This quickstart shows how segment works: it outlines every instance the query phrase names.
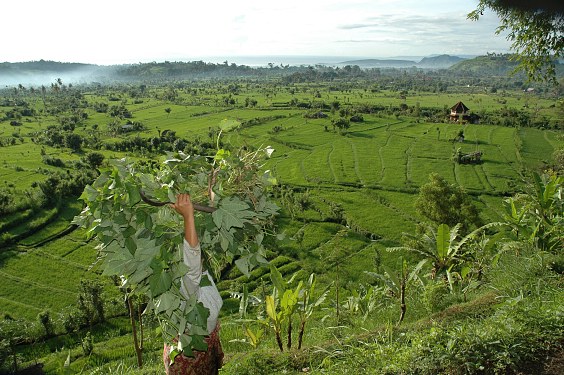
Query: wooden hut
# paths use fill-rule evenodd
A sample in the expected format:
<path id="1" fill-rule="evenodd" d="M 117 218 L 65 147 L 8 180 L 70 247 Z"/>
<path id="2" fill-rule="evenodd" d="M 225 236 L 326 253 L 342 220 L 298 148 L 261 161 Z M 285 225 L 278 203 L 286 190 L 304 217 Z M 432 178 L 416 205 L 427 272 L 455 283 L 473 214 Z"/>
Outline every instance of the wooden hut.
<path id="1" fill-rule="evenodd" d="M 471 114 L 469 109 L 463 102 L 459 101 L 451 108 L 450 116 L 449 117 L 451 122 L 470 123 L 479 123 L 479 116 L 475 114 Z"/>

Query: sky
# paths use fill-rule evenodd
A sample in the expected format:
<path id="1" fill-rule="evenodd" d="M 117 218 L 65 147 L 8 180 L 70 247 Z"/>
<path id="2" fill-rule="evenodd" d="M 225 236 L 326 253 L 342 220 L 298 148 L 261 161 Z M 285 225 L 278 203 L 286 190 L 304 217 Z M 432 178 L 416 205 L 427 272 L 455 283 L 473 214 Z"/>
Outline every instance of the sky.
<path id="1" fill-rule="evenodd" d="M 509 53 L 509 43 L 504 36 L 496 35 L 495 30 L 499 21 L 493 13 L 485 13 L 478 22 L 467 20 L 466 15 L 476 7 L 476 0 L 196 0 L 8 0 L 2 3 L 0 62 L 13 62 L 47 60 L 108 65 L 157 61 L 184 61 L 224 59 L 241 64 L 236 57 L 245 56 L 334 56 L 367 58 L 418 57 L 440 54 L 459 55 L 482 55 L 488 52 Z"/>

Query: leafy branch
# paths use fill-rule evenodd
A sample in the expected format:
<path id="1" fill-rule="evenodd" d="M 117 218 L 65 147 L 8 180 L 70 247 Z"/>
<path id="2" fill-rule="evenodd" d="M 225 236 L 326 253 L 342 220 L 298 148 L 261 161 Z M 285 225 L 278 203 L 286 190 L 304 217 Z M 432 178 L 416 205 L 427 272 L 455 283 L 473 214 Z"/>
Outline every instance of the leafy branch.
<path id="1" fill-rule="evenodd" d="M 216 276 L 223 265 L 234 262 L 243 273 L 248 274 L 252 268 L 260 264 L 266 264 L 264 242 L 265 236 L 275 236 L 274 220 L 279 208 L 269 200 L 269 189 L 276 181 L 268 171 L 262 171 L 263 160 L 272 150 L 259 148 L 255 150 L 240 150 L 236 152 L 221 149 L 213 156 L 187 155 L 182 153 L 170 154 L 159 164 L 135 162 L 124 159 L 111 161 L 112 168 L 102 173 L 92 184 L 86 187 L 81 197 L 87 207 L 72 221 L 87 230 L 88 236 L 96 239 L 98 243 L 99 260 L 104 275 L 122 277 L 123 285 L 133 292 L 147 295 L 149 299 L 147 310 L 152 311 L 159 319 L 164 340 L 173 346 L 173 356 L 181 352 L 191 356 L 193 349 L 206 350 L 204 339 L 209 312 L 194 296 L 188 299 L 180 293 L 180 279 L 188 270 L 182 259 L 182 226 L 179 216 L 167 205 L 155 207 L 142 201 L 142 193 L 162 202 L 174 202 L 178 193 L 189 192 L 196 202 L 208 201 L 213 213 L 198 213 L 197 217 L 200 243 L 205 256 Z"/>

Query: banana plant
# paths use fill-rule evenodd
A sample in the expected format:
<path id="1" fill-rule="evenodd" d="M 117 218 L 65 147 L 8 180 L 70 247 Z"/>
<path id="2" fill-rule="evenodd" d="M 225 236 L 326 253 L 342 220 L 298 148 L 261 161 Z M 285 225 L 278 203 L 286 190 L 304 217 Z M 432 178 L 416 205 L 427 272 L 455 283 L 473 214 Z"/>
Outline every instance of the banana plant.
<path id="1" fill-rule="evenodd" d="M 524 237 L 525 240 L 543 250 L 550 251 L 561 249 L 564 245 L 564 177 L 555 175 L 540 175 L 536 173 L 532 177 L 533 182 L 528 193 L 518 194 L 505 200 L 505 206 L 506 212 L 504 216 L 505 222 L 511 226 L 517 238 Z"/>
<path id="2" fill-rule="evenodd" d="M 264 332 L 263 329 L 259 328 L 255 331 L 252 330 L 249 326 L 245 325 L 243 325 L 243 330 L 245 335 L 247 339 L 246 342 L 248 343 L 255 349 L 257 348 Z"/>
<path id="3" fill-rule="evenodd" d="M 499 226 L 504 224 L 495 222 L 487 224 L 478 228 L 469 234 L 458 240 L 461 225 L 460 223 L 451 228 L 446 224 L 440 224 L 436 230 L 433 226 L 428 226 L 426 232 L 421 236 L 408 234 L 404 234 L 408 240 L 409 246 L 391 247 L 386 249 L 389 251 L 409 251 L 418 253 L 431 262 L 432 267 L 431 278 L 434 279 L 437 275 L 442 274 L 448 278 L 448 273 L 457 268 L 468 256 L 468 246 L 469 241 L 474 239 L 485 230 L 494 226 Z"/>
<path id="4" fill-rule="evenodd" d="M 270 269 L 271 279 L 274 286 L 272 295 L 266 296 L 266 312 L 276 336 L 276 340 L 280 351 L 284 351 L 281 336 L 282 326 L 287 323 L 287 348 L 290 349 L 292 345 L 292 319 L 297 307 L 298 299 L 303 284 L 301 280 L 295 289 L 287 288 L 287 285 L 292 283 L 295 275 L 289 280 L 285 282 L 281 274 L 275 266 L 271 265 Z"/>
<path id="5" fill-rule="evenodd" d="M 471 257 L 460 264 L 457 271 L 451 269 L 447 270 L 447 278 L 449 282 L 449 289 L 452 294 L 456 289 L 462 293 L 465 302 L 469 291 L 476 289 L 483 285 L 482 276 L 487 269 L 497 266 L 500 258 L 507 249 L 504 247 L 498 248 L 499 241 L 508 235 L 502 231 L 492 235 L 482 233 L 481 237 L 472 242 L 472 250 Z"/>
<path id="6" fill-rule="evenodd" d="M 316 308 L 320 306 L 325 300 L 332 284 L 329 284 L 317 298 L 313 298 L 316 284 L 315 278 L 315 274 L 311 273 L 309 277 L 305 288 L 303 288 L 300 298 L 298 312 L 299 310 L 300 322 L 300 327 L 298 339 L 298 349 L 301 349 L 307 320 L 310 318 Z"/>
<path id="7" fill-rule="evenodd" d="M 348 308 L 349 312 L 354 314 L 359 313 L 363 316 L 363 320 L 366 320 L 371 312 L 373 312 L 379 305 L 378 296 L 378 292 L 382 290 L 377 287 L 371 286 L 368 288 L 361 286 L 360 290 L 352 290 L 350 295 L 344 303 L 343 307 Z"/>
<path id="8" fill-rule="evenodd" d="M 296 276 L 296 273 L 286 282 L 275 266 L 271 266 L 271 279 L 274 286 L 272 295 L 266 297 L 266 309 L 270 324 L 275 333 L 278 346 L 281 351 L 283 351 L 281 335 L 283 326 L 287 327 L 287 337 L 286 348 L 292 349 L 293 317 L 297 311 L 300 321 L 300 326 L 298 336 L 298 349 L 302 348 L 303 340 L 307 321 L 312 315 L 315 310 L 324 302 L 327 297 L 331 284 L 326 287 L 318 297 L 314 297 L 316 286 L 315 274 L 311 273 L 306 283 L 300 280 L 295 288 L 289 288 L 288 285 L 292 285 Z"/>
<path id="9" fill-rule="evenodd" d="M 394 270 L 387 266 L 383 265 L 384 273 L 382 274 L 367 271 L 367 274 L 381 279 L 394 297 L 398 299 L 400 303 L 400 315 L 398 325 L 401 324 L 405 317 L 407 311 L 406 296 L 406 290 L 408 285 L 411 281 L 419 279 L 419 272 L 427 261 L 426 259 L 419 262 L 410 272 L 406 261 L 402 256 L 400 259 L 400 266 L 399 270 Z"/>

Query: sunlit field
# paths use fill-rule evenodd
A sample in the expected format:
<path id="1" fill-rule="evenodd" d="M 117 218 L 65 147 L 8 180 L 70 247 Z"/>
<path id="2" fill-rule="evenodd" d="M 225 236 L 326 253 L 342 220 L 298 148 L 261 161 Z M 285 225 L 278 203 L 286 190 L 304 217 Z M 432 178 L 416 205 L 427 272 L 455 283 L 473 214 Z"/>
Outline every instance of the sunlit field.
<path id="1" fill-rule="evenodd" d="M 266 314 L 261 304 L 250 306 L 251 315 L 246 322 L 240 319 L 240 295 L 245 284 L 257 301 L 272 292 L 268 267 L 256 268 L 248 278 L 234 267 L 225 271 L 218 285 L 225 304 L 222 313 L 222 341 L 226 356 L 225 374 L 245 373 L 258 364 L 275 374 L 277 359 L 298 374 L 300 365 L 313 373 L 344 373 L 339 345 L 357 348 L 352 342 L 363 342 L 375 353 L 374 345 L 400 346 L 404 336 L 437 319 L 428 298 L 446 285 L 420 284 L 407 294 L 406 332 L 394 331 L 400 307 L 375 273 L 384 274 L 384 266 L 398 271 L 405 260 L 415 264 L 419 259 L 415 254 L 385 250 L 402 244 L 405 233 L 413 234 L 426 219 L 413 205 L 422 186 L 429 182 L 429 175 L 436 172 L 449 183 L 463 188 L 479 211 L 483 223 L 503 220 L 503 200 L 525 189 L 528 173 L 552 167 L 554 153 L 564 148 L 561 113 L 553 97 L 506 89 L 493 93 L 486 87 L 454 85 L 445 93 L 409 89 L 395 90 L 368 82 L 279 83 L 237 80 L 230 82 L 201 81 L 175 85 L 149 84 L 142 93 L 134 86 L 71 87 L 43 98 L 37 93 L 2 90 L 0 116 L 9 112 L 17 100 L 25 101 L 35 114 L 18 118 L 19 126 L 0 120 L 0 197 L 6 196 L 0 221 L 0 318 L 23 321 L 34 338 L 18 342 L 19 364 L 42 361 L 46 373 L 162 373 L 161 355 L 162 345 L 156 322 L 146 317 L 145 370 L 137 369 L 123 294 L 118 281 L 101 275 L 95 244 L 84 230 L 72 227 L 71 221 L 84 207 L 77 194 L 69 194 L 50 206 L 40 205 L 43 183 L 56 174 L 58 180 L 77 181 L 79 174 L 109 168 L 110 159 L 161 160 L 165 152 L 202 150 L 212 156 L 218 146 L 231 150 L 271 146 L 275 151 L 262 168 L 271 170 L 278 181 L 276 201 L 282 208 L 277 227 L 286 239 L 269 245 L 266 255 L 286 279 L 317 275 L 319 292 L 327 287 L 327 299 L 309 319 L 304 344 L 306 352 L 295 351 L 295 358 L 275 357 L 277 346 L 270 328 L 255 319 Z M 70 332 L 64 327 L 77 303 L 82 279 L 100 281 L 109 319 L 104 323 Z M 494 316 L 491 299 L 479 283 L 466 290 L 445 291 L 439 304 L 444 309 L 465 302 L 476 315 Z M 461 100 L 475 113 L 490 121 L 460 124 L 448 121 L 449 109 Z M 512 267 L 529 275 L 536 271 L 521 261 L 516 251 L 499 261 L 504 273 Z M 256 357 L 242 325 L 264 332 L 257 350 L 263 350 L 266 364 Z M 82 144 L 77 150 L 69 146 L 69 139 L 55 145 L 51 131 L 80 135 Z M 364 316 L 359 310 L 360 300 L 371 286 L 379 297 Z M 55 333 L 45 338 L 37 315 L 50 311 Z M 481 151 L 481 163 L 457 164 L 456 153 L 468 154 Z M 89 330 L 95 339 L 93 352 L 86 356 L 80 344 Z M 335 121 L 361 113 L 362 120 L 340 129 Z M 502 112 L 511 108 L 527 114 L 528 122 L 519 124 L 518 118 Z M 100 153 L 105 160 L 95 167 L 85 161 L 91 153 Z M 553 302 L 561 293 L 553 289 L 549 297 L 559 312 L 563 307 Z M 493 289 L 508 286 L 490 274 Z M 128 111 L 127 116 L 111 116 L 112 110 Z M 532 126 L 541 117 L 551 126 Z M 465 307 L 449 312 L 457 319 Z"/>

